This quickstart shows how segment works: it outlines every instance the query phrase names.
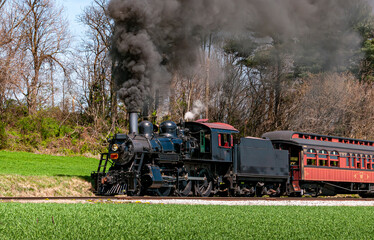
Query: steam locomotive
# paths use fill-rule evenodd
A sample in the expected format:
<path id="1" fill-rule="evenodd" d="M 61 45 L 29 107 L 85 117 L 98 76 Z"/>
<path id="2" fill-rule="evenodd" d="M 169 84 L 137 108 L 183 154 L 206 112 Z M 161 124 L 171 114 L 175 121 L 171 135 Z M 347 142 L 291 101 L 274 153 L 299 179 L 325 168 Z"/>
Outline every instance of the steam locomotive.
<path id="1" fill-rule="evenodd" d="M 279 196 L 283 195 L 296 196 L 309 195 L 313 196 L 326 195 L 334 195 L 338 193 L 357 193 L 364 197 L 374 195 L 374 142 L 370 141 L 336 137 L 288 131 L 281 131 L 265 133 L 262 138 L 246 137 L 234 140 L 234 136 L 239 132 L 233 126 L 223 123 L 209 123 L 203 119 L 193 122 L 181 122 L 177 124 L 171 121 L 166 121 L 160 124 L 159 129 L 148 121 L 142 121 L 138 126 L 138 118 L 137 113 L 130 113 L 130 134 L 123 134 L 117 133 L 109 142 L 108 153 L 101 154 L 98 170 L 91 173 L 92 185 L 96 195 L 120 195 L 125 194 L 130 196 L 147 195 L 167 196 L 171 195 L 182 196 L 197 196 L 206 197 L 214 195 L 225 196 Z"/>

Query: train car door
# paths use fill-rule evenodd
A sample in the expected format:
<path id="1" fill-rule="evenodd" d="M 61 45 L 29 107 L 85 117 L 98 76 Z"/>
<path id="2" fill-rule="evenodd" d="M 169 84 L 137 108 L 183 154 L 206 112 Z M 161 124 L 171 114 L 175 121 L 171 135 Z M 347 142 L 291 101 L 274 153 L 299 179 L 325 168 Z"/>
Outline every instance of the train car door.
<path id="1" fill-rule="evenodd" d="M 288 148 L 290 160 L 290 177 L 292 185 L 294 191 L 297 192 L 301 191 L 300 184 L 299 186 L 299 181 L 302 180 L 303 160 L 302 152 L 303 152 L 301 147 L 292 145 L 289 145 Z"/>
<path id="2" fill-rule="evenodd" d="M 301 149 L 293 146 L 290 146 L 289 150 L 290 162 L 290 171 L 294 180 L 301 180 L 301 176 L 302 162 Z"/>
<path id="3" fill-rule="evenodd" d="M 299 186 L 299 181 L 303 179 L 301 174 L 303 167 L 303 160 L 302 151 L 303 149 L 299 146 L 288 144 L 280 144 L 278 149 L 287 150 L 288 150 L 289 154 L 289 162 L 290 174 L 290 178 L 294 191 L 299 191 L 301 190 Z"/>

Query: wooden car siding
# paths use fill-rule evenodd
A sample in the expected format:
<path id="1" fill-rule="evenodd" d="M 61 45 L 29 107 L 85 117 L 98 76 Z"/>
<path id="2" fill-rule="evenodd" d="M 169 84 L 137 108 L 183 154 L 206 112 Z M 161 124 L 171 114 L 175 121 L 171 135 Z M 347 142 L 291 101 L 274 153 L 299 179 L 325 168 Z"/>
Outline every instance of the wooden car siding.
<path id="1" fill-rule="evenodd" d="M 346 182 L 369 183 L 374 183 L 374 170 L 356 169 L 350 169 L 338 168 L 326 167 L 304 166 L 303 180 L 308 181 L 325 181 Z"/>

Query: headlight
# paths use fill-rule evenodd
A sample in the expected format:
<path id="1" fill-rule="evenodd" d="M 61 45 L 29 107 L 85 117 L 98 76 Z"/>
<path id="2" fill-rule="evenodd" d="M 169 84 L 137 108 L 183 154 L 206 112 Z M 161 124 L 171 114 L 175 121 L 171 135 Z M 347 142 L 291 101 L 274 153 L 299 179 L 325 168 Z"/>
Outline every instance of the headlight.
<path id="1" fill-rule="evenodd" d="M 112 147 L 112 151 L 117 151 L 119 147 L 118 146 L 117 144 L 113 144 Z"/>

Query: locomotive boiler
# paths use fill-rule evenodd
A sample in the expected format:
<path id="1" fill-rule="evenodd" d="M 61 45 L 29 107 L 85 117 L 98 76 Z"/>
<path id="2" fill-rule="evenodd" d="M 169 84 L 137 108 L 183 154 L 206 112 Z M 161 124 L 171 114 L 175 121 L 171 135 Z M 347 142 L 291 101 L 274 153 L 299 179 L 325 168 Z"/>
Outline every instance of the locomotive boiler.
<path id="1" fill-rule="evenodd" d="M 137 113 L 130 113 L 130 129 L 129 134 L 116 133 L 109 141 L 108 153 L 101 154 L 98 170 L 91 174 L 92 184 L 97 195 L 151 195 L 166 196 L 170 195 L 183 196 L 199 196 L 206 197 L 211 195 L 232 196 L 261 196 L 265 194 L 275 196 L 285 193 L 289 184 L 289 164 L 288 151 L 275 149 L 270 140 L 257 138 L 243 138 L 234 141 L 234 135 L 238 133 L 237 129 L 225 123 L 209 123 L 203 120 L 192 122 L 181 122 L 177 124 L 171 121 L 166 121 L 160 124 L 159 131 L 150 121 L 143 121 L 138 124 L 138 118 Z"/>

